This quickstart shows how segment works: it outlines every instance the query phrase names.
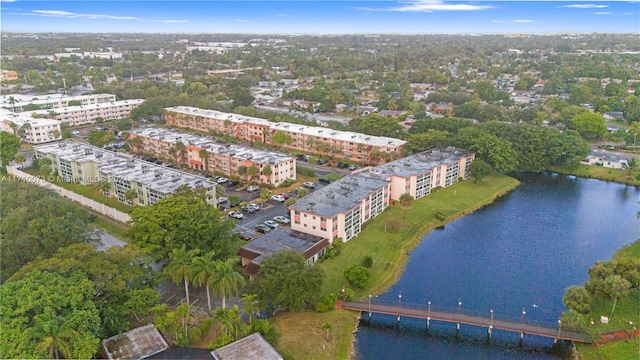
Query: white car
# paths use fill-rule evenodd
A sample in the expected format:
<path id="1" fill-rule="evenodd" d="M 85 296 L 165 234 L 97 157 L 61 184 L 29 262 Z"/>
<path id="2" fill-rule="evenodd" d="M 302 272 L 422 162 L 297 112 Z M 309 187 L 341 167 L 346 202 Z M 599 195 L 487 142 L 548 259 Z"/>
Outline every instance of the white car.
<path id="1" fill-rule="evenodd" d="M 281 195 L 274 195 L 270 198 L 273 200 L 280 202 L 284 202 L 285 200 L 285 198 Z"/>
<path id="2" fill-rule="evenodd" d="M 74 135 L 79 135 L 80 133 L 80 131 L 78 130 L 73 130 L 72 133 Z"/>
<path id="3" fill-rule="evenodd" d="M 224 203 L 228 201 L 228 198 L 226 197 L 219 197 L 217 200 L 218 203 Z"/>
<path id="4" fill-rule="evenodd" d="M 303 185 L 304 187 L 311 188 L 315 188 L 315 183 L 313 182 L 304 182 Z"/>
<path id="5" fill-rule="evenodd" d="M 252 192 L 260 190 L 260 187 L 255 185 L 252 185 L 247 188 L 247 192 Z"/>
<path id="6" fill-rule="evenodd" d="M 221 177 L 217 179 L 217 183 L 220 184 L 228 182 L 228 179 L 223 177 Z"/>
<path id="7" fill-rule="evenodd" d="M 231 217 L 237 219 L 242 219 L 244 216 L 241 212 L 233 211 L 228 214 L 230 218 Z"/>
<path id="8" fill-rule="evenodd" d="M 288 224 L 290 223 L 290 219 L 284 216 L 276 216 L 272 219 L 278 223 L 284 224 Z"/>
<path id="9" fill-rule="evenodd" d="M 274 229 L 280 225 L 276 222 L 272 220 L 268 220 L 264 222 L 264 224 L 273 229 Z"/>

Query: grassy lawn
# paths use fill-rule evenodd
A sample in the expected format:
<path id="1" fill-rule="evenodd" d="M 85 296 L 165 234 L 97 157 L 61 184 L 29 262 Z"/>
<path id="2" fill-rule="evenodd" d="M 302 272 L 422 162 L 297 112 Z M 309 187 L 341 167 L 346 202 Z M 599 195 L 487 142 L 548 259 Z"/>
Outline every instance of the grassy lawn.
<path id="1" fill-rule="evenodd" d="M 586 178 L 590 178 L 616 182 L 636 186 L 640 186 L 640 171 L 635 171 L 630 174 L 625 170 L 619 170 L 590 165 L 584 165 L 580 164 L 574 169 L 570 169 L 566 167 L 552 167 L 551 170 L 559 173 L 573 175 Z"/>
<path id="2" fill-rule="evenodd" d="M 633 289 L 628 296 L 619 299 L 616 307 L 615 312 L 608 325 L 600 324 L 598 320 L 600 315 L 610 316 L 613 301 L 608 299 L 593 299 L 591 306 L 592 312 L 585 317 L 588 319 L 593 317 L 596 324 L 595 331 L 601 333 L 620 329 L 631 330 L 630 320 L 640 325 L 640 289 Z M 582 359 L 587 360 L 593 359 L 595 360 L 640 359 L 640 338 L 622 341 L 609 343 L 596 348 L 590 345 L 579 343 L 577 347 Z M 640 240 L 637 241 L 618 250 L 613 258 L 636 258 L 640 257 Z"/>
<path id="3" fill-rule="evenodd" d="M 112 219 L 106 216 L 93 212 L 97 217 L 91 222 L 95 227 L 119 239 L 124 241 L 128 241 L 124 233 L 129 227 L 126 225 Z"/>
<path id="4" fill-rule="evenodd" d="M 369 281 L 364 289 L 355 289 L 357 298 L 363 298 L 370 294 L 378 294 L 393 284 L 401 274 L 408 259 L 408 253 L 415 248 L 423 236 L 430 230 L 441 225 L 440 221 L 435 218 L 436 211 L 445 215 L 448 221 L 464 215 L 492 202 L 495 198 L 508 192 L 519 184 L 518 180 L 505 176 L 496 175 L 485 178 L 475 185 L 472 180 L 462 181 L 450 187 L 436 192 L 416 201 L 411 209 L 406 211 L 406 219 L 404 219 L 404 211 L 397 206 L 390 206 L 382 214 L 366 223 L 358 237 L 343 245 L 340 255 L 325 261 L 321 264 L 327 275 L 323 288 L 323 293 L 338 293 L 346 283 L 343 272 L 347 265 L 355 263 L 360 264 L 366 255 L 373 257 L 373 264 Z M 389 222 L 394 220 L 403 223 L 399 231 L 391 232 Z"/>
<path id="5" fill-rule="evenodd" d="M 97 202 L 102 203 L 125 213 L 130 213 L 134 207 L 125 204 L 112 197 L 105 197 L 99 189 L 94 185 L 84 185 L 66 182 L 56 182 L 55 185 L 56 185 L 79 194 L 96 201 Z"/>
<path id="6" fill-rule="evenodd" d="M 282 335 L 278 341 L 278 350 L 294 359 L 313 359 L 317 360 L 324 359 L 330 360 L 337 359 L 347 359 L 352 351 L 352 334 L 356 328 L 357 314 L 348 311 L 338 310 L 325 313 L 319 313 L 312 310 L 279 315 L 272 323 Z M 321 329 L 326 322 L 333 325 L 327 341 L 325 332 Z"/>
<path id="7" fill-rule="evenodd" d="M 326 175 L 326 177 L 334 181 L 339 179 L 343 177 L 344 175 L 339 174 L 335 173 L 330 173 Z"/>

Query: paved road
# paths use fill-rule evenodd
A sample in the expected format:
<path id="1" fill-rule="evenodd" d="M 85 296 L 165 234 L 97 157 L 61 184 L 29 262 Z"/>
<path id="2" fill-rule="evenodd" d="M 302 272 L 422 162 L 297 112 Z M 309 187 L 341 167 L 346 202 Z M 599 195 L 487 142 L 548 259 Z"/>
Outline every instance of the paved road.
<path id="1" fill-rule="evenodd" d="M 100 251 L 105 251 L 114 246 L 124 247 L 127 243 L 111 235 L 98 230 L 96 230 L 100 239 L 100 243 L 97 246 L 97 250 Z"/>
<path id="2" fill-rule="evenodd" d="M 598 148 L 603 144 L 594 144 L 590 146 L 591 148 L 591 155 L 597 156 L 601 156 L 606 155 L 619 157 L 623 159 L 633 158 L 640 159 L 640 154 L 634 153 L 604 149 Z"/>

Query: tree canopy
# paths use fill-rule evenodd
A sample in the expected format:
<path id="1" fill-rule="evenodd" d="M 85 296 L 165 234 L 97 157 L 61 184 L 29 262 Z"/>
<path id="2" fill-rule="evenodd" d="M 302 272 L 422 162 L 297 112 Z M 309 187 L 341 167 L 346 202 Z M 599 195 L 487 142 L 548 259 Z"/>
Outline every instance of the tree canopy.
<path id="1" fill-rule="evenodd" d="M 21 141 L 19 137 L 13 134 L 4 131 L 0 131 L 0 160 L 2 163 L 2 167 L 4 170 L 4 167 L 14 160 L 17 153 L 21 145 Z"/>
<path id="2" fill-rule="evenodd" d="M 251 286 L 253 293 L 257 294 L 263 307 L 275 308 L 280 307 L 292 310 L 299 310 L 306 304 L 314 304 L 319 297 L 322 284 L 325 274 L 319 267 L 307 265 L 302 255 L 293 250 L 278 253 L 262 261 L 259 271 Z"/>

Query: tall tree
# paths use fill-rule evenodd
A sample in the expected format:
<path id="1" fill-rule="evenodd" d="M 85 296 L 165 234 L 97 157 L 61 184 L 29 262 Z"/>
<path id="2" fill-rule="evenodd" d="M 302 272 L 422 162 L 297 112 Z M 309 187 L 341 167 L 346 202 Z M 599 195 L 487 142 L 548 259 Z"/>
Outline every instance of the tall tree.
<path id="1" fill-rule="evenodd" d="M 400 196 L 399 201 L 399 206 L 404 210 L 404 214 L 403 219 L 406 219 L 406 211 L 412 207 L 415 199 L 410 194 L 406 193 L 405 193 Z"/>
<path id="2" fill-rule="evenodd" d="M 0 131 L 0 160 L 2 163 L 2 169 L 4 170 L 6 166 L 14 160 L 19 149 L 21 145 L 21 141 L 19 137 L 15 135 L 10 134 L 4 131 Z"/>
<path id="3" fill-rule="evenodd" d="M 183 245 L 182 248 L 173 249 L 169 256 L 169 262 L 163 270 L 163 272 L 169 276 L 173 282 L 177 284 L 181 281 L 184 281 L 184 284 L 187 304 L 190 304 L 189 291 L 189 283 L 191 276 L 192 268 L 192 260 L 198 255 L 199 250 L 195 250 L 186 251 L 186 245 Z"/>
<path id="4" fill-rule="evenodd" d="M 39 340 L 33 353 L 40 353 L 47 352 L 50 358 L 59 359 L 60 352 L 66 358 L 72 358 L 71 344 L 71 340 L 78 335 L 76 331 L 65 324 L 52 308 L 46 308 L 42 314 L 39 314 L 34 317 L 34 327 L 27 329 L 28 337 Z"/>
<path id="5" fill-rule="evenodd" d="M 241 296 L 240 300 L 243 305 L 243 311 L 249 318 L 249 324 L 252 325 L 252 320 L 254 315 L 258 313 L 259 309 L 259 303 L 257 299 L 257 294 L 252 294 L 246 293 Z"/>
<path id="6" fill-rule="evenodd" d="M 619 275 L 611 275 L 606 277 L 604 281 L 605 291 L 609 298 L 611 298 L 614 300 L 610 317 L 612 317 L 616 307 L 617 301 L 620 297 L 627 295 L 631 286 L 630 282 L 623 278 Z"/>
<path id="7" fill-rule="evenodd" d="M 215 258 L 215 252 L 208 252 L 206 254 L 193 258 L 191 266 L 192 276 L 192 281 L 195 286 L 200 286 L 204 285 L 206 288 L 208 309 L 211 314 L 212 309 L 211 305 L 210 286 L 209 280 L 215 275 L 215 268 L 217 264 L 217 260 Z"/>
<path id="8" fill-rule="evenodd" d="M 231 258 L 224 261 L 220 261 L 216 264 L 214 274 L 209 280 L 210 281 L 210 285 L 215 295 L 222 297 L 222 308 L 226 309 L 226 298 L 230 296 L 236 295 L 238 291 L 245 283 L 243 276 L 234 269 L 234 265 L 238 262 L 236 258 Z"/>
<path id="9" fill-rule="evenodd" d="M 562 299 L 564 305 L 569 309 L 574 310 L 579 313 L 584 314 L 588 313 L 590 310 L 590 304 L 591 300 L 589 294 L 584 287 L 572 286 L 567 288 L 564 295 Z"/>

